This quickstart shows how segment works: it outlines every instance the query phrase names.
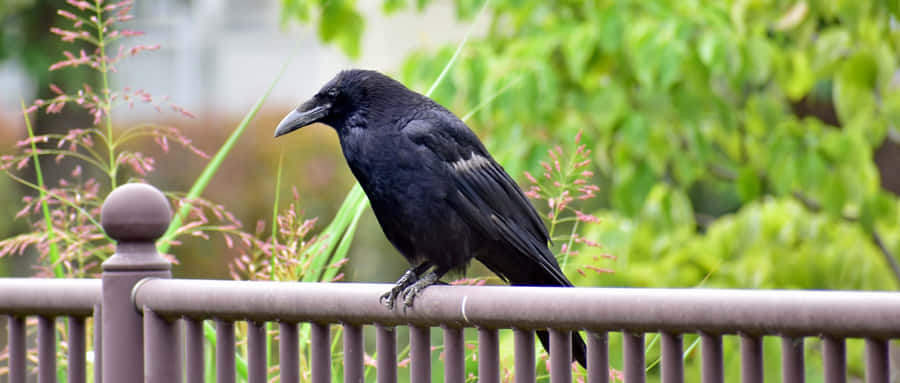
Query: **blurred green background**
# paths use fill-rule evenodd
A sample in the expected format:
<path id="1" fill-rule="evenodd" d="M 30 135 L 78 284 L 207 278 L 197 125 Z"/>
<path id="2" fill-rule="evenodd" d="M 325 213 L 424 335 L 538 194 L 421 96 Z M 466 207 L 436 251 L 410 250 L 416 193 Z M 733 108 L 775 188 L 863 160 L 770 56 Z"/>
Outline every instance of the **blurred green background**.
<path id="1" fill-rule="evenodd" d="M 691 287 L 894 290 L 900 286 L 900 204 L 900 5 L 897 1 L 657 0 L 538 1 L 526 0 L 383 1 L 379 2 L 281 0 L 251 4 L 173 0 L 172 13 L 137 3 L 137 16 L 148 15 L 146 41 L 173 40 L 159 52 L 175 68 L 183 55 L 201 59 L 159 91 L 189 97 L 188 109 L 200 109 L 193 121 L 150 112 L 127 118 L 158 121 L 180 127 L 202 150 L 216 151 L 249 106 L 264 90 L 255 79 L 270 80 L 290 51 L 299 51 L 297 61 L 276 89 L 204 196 L 229 208 L 248 227 L 271 215 L 279 150 L 285 149 L 284 196 L 296 185 L 307 216 L 319 216 L 319 228 L 328 223 L 353 182 L 331 129 L 318 125 L 274 142 L 270 135 L 279 118 L 339 70 L 357 66 L 376 67 L 423 93 L 440 73 L 470 26 L 473 33 L 452 70 L 431 97 L 461 116 L 478 110 L 468 121 L 507 171 L 524 183 L 523 171 L 539 174 L 548 149 L 559 145 L 569 151 L 579 129 L 592 152 L 593 181 L 601 188 L 598 198 L 578 207 L 602 219 L 583 234 L 603 245 L 600 249 L 583 248 L 581 258 L 610 253 L 616 261 L 582 261 L 614 270 L 612 274 L 566 272 L 578 286 Z M 45 71 L 59 57 L 60 43 L 47 31 L 63 1 L 17 1 L 0 4 L 0 56 L 11 70 L 1 71 L 0 153 L 7 155 L 26 134 L 18 112 L 18 98 L 48 97 L 47 85 L 97 81 L 83 70 Z M 386 242 L 370 213 L 365 214 L 351 251 L 347 280 L 392 282 L 406 265 Z M 180 277 L 227 278 L 231 254 L 221 241 L 194 239 L 173 250 L 181 261 L 174 273 Z M 157 170 L 147 179 L 165 189 L 187 189 L 206 163 L 179 151 L 163 155 L 150 145 L 144 150 L 157 155 Z M 12 219 L 26 190 L 4 177 L 0 187 L 0 238 L 28 229 L 28 222 Z M 221 46 L 260 22 L 282 36 L 273 52 L 241 51 L 240 39 L 230 49 Z M 202 12 L 211 2 L 221 15 L 212 26 L 232 31 L 227 34 L 190 32 L 194 41 L 154 24 L 167 17 L 201 25 L 218 14 Z M 69 109 L 60 115 L 36 117 L 40 132 L 90 126 L 90 118 Z M 247 79 L 224 69 L 212 79 L 197 74 L 219 59 L 240 62 Z M 117 82 L 168 77 L 136 64 L 126 68 Z M 8 258 L 0 263 L 4 275 L 29 275 L 28 259 Z M 416 33 L 388 33 L 392 24 L 416 23 Z M 228 23 L 232 7 L 249 16 L 243 22 Z M 850 362 L 852 373 L 862 376 L 858 357 Z M 218 49 L 203 49 L 203 39 L 214 40 Z M 778 369 L 768 368 L 769 380 L 778 380 Z M 778 366 L 777 358 L 766 356 L 767 366 Z M 485 269 L 474 269 L 470 276 L 486 275 Z M 736 379 L 737 368 L 729 369 L 729 381 Z"/>

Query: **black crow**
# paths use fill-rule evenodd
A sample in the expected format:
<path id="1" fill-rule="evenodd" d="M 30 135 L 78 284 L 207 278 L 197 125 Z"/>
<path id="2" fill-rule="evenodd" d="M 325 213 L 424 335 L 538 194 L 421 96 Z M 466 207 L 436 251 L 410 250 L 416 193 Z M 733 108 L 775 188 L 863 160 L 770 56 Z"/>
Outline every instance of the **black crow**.
<path id="1" fill-rule="evenodd" d="M 314 123 L 323 123 L 336 129 L 345 159 L 368 198 L 375 215 L 387 238 L 411 265 L 392 289 L 382 296 L 383 302 L 392 309 L 397 298 L 403 300 L 404 308 L 410 306 L 418 293 L 450 271 L 464 269 L 473 257 L 512 285 L 572 287 L 548 247 L 548 233 L 539 215 L 515 182 L 491 156 L 475 134 L 455 115 L 434 101 L 375 71 L 349 70 L 341 72 L 310 99 L 286 116 L 274 131 L 277 137 Z M 585 344 L 579 335 L 573 336 L 573 356 L 585 366 Z M 549 345 L 547 331 L 539 331 L 538 335 L 546 349 Z"/>

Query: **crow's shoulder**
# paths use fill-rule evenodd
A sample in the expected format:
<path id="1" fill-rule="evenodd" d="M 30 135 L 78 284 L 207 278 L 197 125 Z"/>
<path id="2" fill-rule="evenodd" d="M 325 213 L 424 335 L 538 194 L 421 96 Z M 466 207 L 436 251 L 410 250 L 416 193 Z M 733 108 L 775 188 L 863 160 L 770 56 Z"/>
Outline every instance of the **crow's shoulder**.
<path id="1" fill-rule="evenodd" d="M 436 155 L 443 161 L 450 163 L 471 158 L 474 155 L 489 157 L 488 153 L 478 138 L 464 123 L 447 110 L 431 110 L 426 113 L 421 114 L 414 119 L 406 123 L 400 131 L 414 144 L 425 147 Z"/>

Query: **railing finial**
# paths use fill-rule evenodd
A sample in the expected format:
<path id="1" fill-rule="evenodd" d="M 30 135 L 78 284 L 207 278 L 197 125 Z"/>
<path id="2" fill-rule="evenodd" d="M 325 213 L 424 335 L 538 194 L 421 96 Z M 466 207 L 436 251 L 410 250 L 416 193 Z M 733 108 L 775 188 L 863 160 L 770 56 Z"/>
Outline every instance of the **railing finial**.
<path id="1" fill-rule="evenodd" d="M 164 234 L 168 227 L 172 216 L 170 206 L 163 193 L 151 185 L 138 183 L 130 183 L 121 186 L 112 191 L 104 202 L 101 213 L 101 224 L 108 235 L 118 242 L 154 242 Z"/>
<path id="2" fill-rule="evenodd" d="M 116 254 L 103 263 L 103 270 L 170 270 L 172 265 L 156 252 L 155 243 L 166 231 L 171 221 L 172 213 L 170 206 L 163 193 L 151 185 L 138 183 L 130 183 L 118 187 L 109 194 L 104 202 L 101 212 L 101 224 L 108 235 L 118 243 Z"/>

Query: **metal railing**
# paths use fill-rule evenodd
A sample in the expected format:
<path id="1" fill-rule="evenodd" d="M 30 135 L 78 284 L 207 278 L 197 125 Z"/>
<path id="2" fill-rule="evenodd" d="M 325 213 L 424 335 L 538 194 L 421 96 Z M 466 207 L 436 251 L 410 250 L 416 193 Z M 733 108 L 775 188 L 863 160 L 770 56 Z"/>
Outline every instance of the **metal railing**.
<path id="1" fill-rule="evenodd" d="M 170 279 L 169 265 L 156 252 L 153 243 L 168 225 L 169 207 L 153 187 L 128 185 L 113 192 L 104 205 L 103 224 L 110 236 L 118 241 L 117 254 L 105 262 L 102 280 L 0 279 L 0 314 L 8 315 L 10 340 L 9 382 L 25 382 L 25 346 L 24 315 L 38 315 L 39 382 L 52 382 L 55 378 L 54 316 L 69 316 L 69 380 L 84 382 L 84 318 L 94 314 L 98 329 L 96 376 L 107 382 L 204 382 L 204 320 L 215 320 L 216 336 L 215 366 L 217 382 L 235 382 L 235 321 L 247 321 L 248 382 L 267 382 L 267 366 L 265 322 L 279 322 L 279 374 L 281 382 L 296 382 L 300 379 L 298 323 L 310 323 L 310 375 L 313 382 L 332 381 L 331 324 L 342 325 L 344 382 L 364 381 L 364 326 L 375 326 L 377 382 L 398 381 L 396 326 L 410 326 L 410 381 L 431 381 L 431 327 L 443 328 L 444 382 L 466 381 L 464 328 L 478 328 L 478 377 L 481 382 L 500 382 L 499 329 L 513 329 L 515 382 L 534 382 L 536 377 L 535 330 L 550 329 L 550 374 L 552 382 L 572 382 L 571 331 L 586 331 L 588 348 L 588 383 L 609 382 L 609 332 L 623 332 L 623 378 L 629 383 L 646 381 L 645 333 L 661 333 L 661 374 L 663 383 L 684 382 L 683 334 L 700 334 L 702 383 L 724 382 L 723 335 L 740 336 L 741 382 L 763 382 L 763 337 L 781 336 L 782 377 L 785 382 L 804 382 L 804 337 L 821 337 L 825 383 L 847 382 L 846 338 L 865 338 L 866 382 L 890 382 L 889 340 L 900 338 L 900 294 L 885 292 L 764 291 L 753 290 L 570 288 L 478 286 L 432 286 L 425 290 L 412 309 L 387 310 L 378 300 L 386 285 L 346 283 L 289 283 Z"/>

